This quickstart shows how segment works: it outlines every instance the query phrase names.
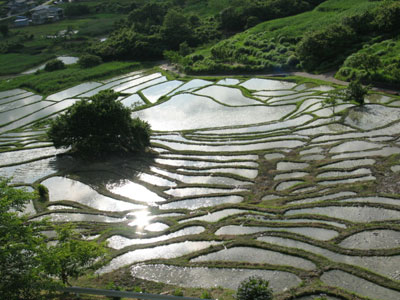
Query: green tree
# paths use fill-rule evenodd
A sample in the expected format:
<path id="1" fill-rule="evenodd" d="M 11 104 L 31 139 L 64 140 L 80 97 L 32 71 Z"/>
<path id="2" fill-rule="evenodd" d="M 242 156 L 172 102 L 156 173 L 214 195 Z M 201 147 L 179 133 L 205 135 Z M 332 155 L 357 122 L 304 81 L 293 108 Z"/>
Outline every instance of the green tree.
<path id="1" fill-rule="evenodd" d="M 128 153 L 138 151 L 143 151 L 146 147 L 150 145 L 150 124 L 137 118 L 131 119 L 131 111 L 123 106 L 121 102 L 117 101 L 119 94 L 110 90 L 106 90 L 99 93 L 90 98 L 81 100 L 70 107 L 64 114 L 59 116 L 53 121 L 47 134 L 54 144 L 55 148 L 66 148 L 70 147 L 82 156 L 98 158 L 111 153 Z"/>
<path id="2" fill-rule="evenodd" d="M 88 68 L 96 66 L 102 63 L 102 61 L 101 57 L 94 55 L 88 54 L 84 54 L 79 58 L 78 63 L 82 68 Z"/>
<path id="3" fill-rule="evenodd" d="M 43 263 L 45 272 L 50 275 L 55 276 L 63 282 L 61 283 L 70 285 L 69 280 L 71 277 L 76 279 L 91 269 L 106 256 L 106 250 L 103 244 L 99 244 L 94 241 L 89 241 L 81 240 L 79 233 L 73 230 L 75 228 L 70 224 L 54 227 L 57 234 L 57 243 L 52 246 L 48 246 L 43 255 Z"/>
<path id="4" fill-rule="evenodd" d="M 336 93 L 331 93 L 328 97 L 324 99 L 322 103 L 322 107 L 330 107 L 332 110 L 333 114 L 335 114 L 335 109 L 338 103 L 338 98 Z"/>
<path id="5" fill-rule="evenodd" d="M 375 12 L 375 18 L 373 22 L 376 27 L 382 32 L 399 32 L 400 28 L 400 3 L 397 1 L 384 1 L 381 6 L 378 7 Z"/>
<path id="6" fill-rule="evenodd" d="M 32 193 L 29 193 L 23 190 L 14 188 L 9 185 L 9 180 L 0 177 L 0 299 L 16 300 L 23 299 L 41 299 L 41 290 L 50 284 L 50 282 L 44 272 L 41 261 L 42 246 L 44 242 L 44 238 L 41 232 L 44 227 L 44 222 L 28 221 L 28 218 L 22 214 L 25 206 L 28 201 L 36 196 Z"/>
<path id="7" fill-rule="evenodd" d="M 337 63 L 338 58 L 342 57 L 344 53 L 348 52 L 358 40 L 358 38 L 354 31 L 349 27 L 341 25 L 334 25 L 327 28 L 307 33 L 297 45 L 296 52 L 298 57 L 306 69 L 311 70 L 317 69 L 321 67 L 321 64 L 332 64 Z"/>
<path id="8" fill-rule="evenodd" d="M 66 68 L 65 67 L 65 63 L 64 65 L 63 61 L 56 59 L 54 59 L 46 63 L 44 70 L 50 72 L 58 70 Z"/>
<path id="9" fill-rule="evenodd" d="M 190 44 L 193 38 L 192 35 L 192 30 L 189 21 L 186 16 L 179 12 L 171 8 L 167 13 L 164 19 L 163 25 L 161 28 L 161 35 L 164 41 L 168 48 L 174 50 L 178 50 L 180 44 L 186 41 Z"/>
<path id="10" fill-rule="evenodd" d="M 9 34 L 9 29 L 8 25 L 4 24 L 1 24 L 0 27 L 0 31 L 3 36 L 3 37 L 7 37 Z"/>
<path id="11" fill-rule="evenodd" d="M 48 230 L 50 224 L 46 221 L 37 221 L 29 220 L 23 213 L 26 203 L 39 196 L 34 193 L 12 187 L 8 179 L 0 178 L 0 299 L 15 300 L 39 300 L 45 297 L 45 291 L 50 291 L 60 284 L 54 280 L 54 276 L 58 277 L 64 284 L 68 284 L 68 278 L 80 276 L 96 264 L 101 264 L 106 252 L 103 244 L 99 244 L 93 241 L 87 241 L 79 239 L 79 235 L 74 231 L 71 225 L 55 227 L 57 234 L 57 245 L 49 245 L 42 231 Z"/>
<path id="12" fill-rule="evenodd" d="M 355 81 L 351 81 L 346 89 L 345 94 L 345 100 L 350 101 L 354 100 L 355 101 L 360 105 L 364 105 L 364 97 L 368 94 L 369 88 L 367 87 L 363 87 L 363 86 L 359 80 L 353 80 Z"/>
<path id="13" fill-rule="evenodd" d="M 381 63 L 380 58 L 376 55 L 373 54 L 371 55 L 364 53 L 357 53 L 348 57 L 345 62 L 345 66 L 365 70 L 369 75 L 371 71 L 372 70 L 375 74 L 381 65 Z"/>
<path id="14" fill-rule="evenodd" d="M 265 280 L 258 276 L 252 276 L 241 282 L 238 288 L 237 293 L 237 300 L 271 300 L 273 296 L 272 290 L 269 286 L 269 282 Z"/>

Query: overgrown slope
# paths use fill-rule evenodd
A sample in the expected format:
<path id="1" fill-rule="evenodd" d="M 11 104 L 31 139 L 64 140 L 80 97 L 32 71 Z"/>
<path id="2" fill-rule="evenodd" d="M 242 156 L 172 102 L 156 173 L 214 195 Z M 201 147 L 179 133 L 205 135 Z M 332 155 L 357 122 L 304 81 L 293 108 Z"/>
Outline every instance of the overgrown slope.
<path id="1" fill-rule="evenodd" d="M 255 71 L 303 70 L 319 72 L 339 68 L 349 55 L 362 49 L 371 47 L 375 50 L 383 46 L 372 46 L 389 39 L 394 39 L 388 44 L 395 45 L 399 35 L 399 31 L 396 26 L 400 11 L 400 4 L 396 1 L 381 1 L 359 0 L 352 1 L 340 0 L 329 0 L 317 6 L 314 10 L 285 18 L 281 18 L 265 22 L 205 49 L 198 50 L 193 55 L 179 61 L 187 72 L 200 73 Z M 370 50 L 362 50 L 371 54 L 379 52 L 378 66 L 374 72 L 381 75 L 371 76 L 362 70 L 346 70 L 340 73 L 340 79 L 352 79 L 358 76 L 365 80 L 373 80 L 383 82 L 396 82 L 400 80 L 399 74 L 398 52 L 389 49 L 385 52 Z M 388 65 L 392 65 L 390 70 L 383 68 Z"/>

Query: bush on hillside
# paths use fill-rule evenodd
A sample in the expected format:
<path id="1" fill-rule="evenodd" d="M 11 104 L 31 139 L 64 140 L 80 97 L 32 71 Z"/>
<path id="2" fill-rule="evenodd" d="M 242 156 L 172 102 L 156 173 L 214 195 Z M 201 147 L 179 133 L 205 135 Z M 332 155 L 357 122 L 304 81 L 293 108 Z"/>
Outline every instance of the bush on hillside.
<path id="1" fill-rule="evenodd" d="M 102 61 L 101 57 L 94 55 L 88 54 L 84 54 L 79 58 L 78 63 L 82 68 L 88 68 L 96 66 L 102 63 Z"/>
<path id="2" fill-rule="evenodd" d="M 237 300 L 271 300 L 273 296 L 272 290 L 269 286 L 269 282 L 265 280 L 258 276 L 252 276 L 241 282 L 238 288 L 237 293 Z"/>
<path id="3" fill-rule="evenodd" d="M 364 98 L 368 93 L 368 87 L 363 87 L 363 86 L 359 80 L 355 80 L 350 82 L 350 83 L 346 89 L 345 100 L 350 101 L 354 100 L 355 101 L 360 105 L 364 105 Z"/>
<path id="4" fill-rule="evenodd" d="M 114 154 L 129 153 L 143 150 L 150 145 L 150 124 L 139 119 L 132 119 L 130 110 L 124 107 L 121 102 L 117 101 L 119 94 L 107 89 L 91 97 L 80 101 L 71 106 L 63 115 L 59 116 L 53 121 L 47 134 L 56 148 L 66 148 L 70 147 L 78 154 L 84 157 L 100 158 L 108 154 Z"/>
<path id="5" fill-rule="evenodd" d="M 65 68 L 65 65 L 61 60 L 55 59 L 53 60 L 52 60 L 47 63 L 46 64 L 44 69 L 46 70 L 44 71 L 50 72 L 63 69 Z"/>
<path id="6" fill-rule="evenodd" d="M 341 25 L 334 25 L 327 28 L 309 33 L 304 35 L 302 39 L 297 45 L 296 52 L 298 57 L 306 69 L 313 70 L 318 69 L 322 63 L 337 63 L 337 60 L 347 52 L 351 51 L 354 44 L 358 42 L 358 38 L 355 32 L 349 27 Z"/>

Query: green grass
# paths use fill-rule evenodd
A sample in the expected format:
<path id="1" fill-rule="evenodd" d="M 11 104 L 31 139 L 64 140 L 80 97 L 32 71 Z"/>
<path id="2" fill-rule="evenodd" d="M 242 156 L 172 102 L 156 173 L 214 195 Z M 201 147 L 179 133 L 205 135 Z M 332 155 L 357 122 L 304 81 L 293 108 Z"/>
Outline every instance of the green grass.
<path id="1" fill-rule="evenodd" d="M 398 83 L 400 79 L 400 35 L 398 38 L 386 40 L 369 45 L 365 45 L 363 49 L 359 50 L 356 54 L 361 54 L 372 55 L 378 57 L 380 61 L 380 65 L 376 72 L 372 71 L 370 75 L 363 69 L 355 67 L 348 67 L 345 62 L 343 66 L 336 75 L 337 78 L 341 80 L 351 80 L 355 75 L 365 80 L 371 80 L 378 82 L 383 82 L 395 85 L 393 87 L 398 89 Z"/>
<path id="2" fill-rule="evenodd" d="M 379 1 L 361 0 L 354 0 L 350 1 L 346 0 L 327 0 L 312 11 L 307 12 L 286 18 L 282 18 L 259 24 L 243 34 L 239 34 L 239 37 L 265 32 L 265 38 L 277 38 L 282 36 L 293 37 L 297 37 L 303 35 L 305 32 L 319 29 L 326 26 L 338 23 L 344 17 L 349 16 L 370 10 L 381 4 Z"/>
<path id="3" fill-rule="evenodd" d="M 32 90 L 37 93 L 41 94 L 45 96 L 52 93 L 77 85 L 86 81 L 97 80 L 126 73 L 133 70 L 144 68 L 145 64 L 130 62 L 109 62 L 92 68 L 82 69 L 76 64 L 68 66 L 66 69 L 52 72 L 48 72 L 42 71 L 38 74 L 33 74 L 17 77 L 0 83 L 0 91 L 18 88 L 23 88 Z"/>
<path id="4" fill-rule="evenodd" d="M 232 3 L 228 0 L 212 0 L 204 1 L 206 0 L 201 0 L 199 1 L 193 1 L 186 3 L 185 12 L 186 13 L 193 13 L 200 17 L 209 16 L 213 16 L 217 14 L 222 10 L 230 5 Z M 207 1 L 207 4 L 203 3 Z"/>
<path id="5" fill-rule="evenodd" d="M 45 62 L 46 61 L 55 57 L 53 54 L 41 54 L 35 55 L 15 53 L 8 54 L 0 54 L 0 75 L 11 74 L 19 73 L 30 68 Z"/>
<path id="6" fill-rule="evenodd" d="M 194 53 L 203 55 L 206 59 L 202 61 L 195 63 L 189 72 L 208 72 L 213 70 L 225 72 L 237 72 L 248 67 L 248 71 L 275 70 L 293 68 L 296 64 L 289 63 L 289 58 L 295 55 L 295 47 L 298 40 L 307 32 L 323 28 L 334 24 L 338 24 L 345 17 L 371 10 L 382 3 L 378 1 L 360 0 L 349 1 L 347 0 L 327 0 L 313 10 L 289 17 L 277 19 L 261 23 L 254 27 L 241 33 L 235 35 L 214 45 L 203 48 Z M 228 60 L 217 59 L 211 55 L 211 48 L 218 49 L 227 50 L 234 54 Z M 273 48 L 268 47 L 273 44 Z"/>
<path id="7" fill-rule="evenodd" d="M 79 55 L 88 42 L 97 40 L 99 37 L 107 35 L 112 31 L 114 23 L 124 16 L 120 14 L 96 14 L 84 16 L 80 18 L 66 19 L 58 22 L 15 29 L 11 29 L 9 37 L 0 37 L 0 43 L 9 42 L 18 42 L 24 45 L 18 49 L 18 53 L 0 54 L 0 75 L 15 74 L 19 73 L 36 66 L 60 54 Z M 71 40 L 57 39 L 58 40 L 46 37 L 57 35 L 60 31 L 69 29 L 78 31 L 77 35 Z M 27 38 L 32 35 L 34 38 Z"/>

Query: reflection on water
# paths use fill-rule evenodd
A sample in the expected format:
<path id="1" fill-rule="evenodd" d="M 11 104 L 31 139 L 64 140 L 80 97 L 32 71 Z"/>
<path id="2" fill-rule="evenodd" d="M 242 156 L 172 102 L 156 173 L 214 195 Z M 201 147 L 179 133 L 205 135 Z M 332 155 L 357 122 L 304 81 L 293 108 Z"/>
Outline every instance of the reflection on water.
<path id="1" fill-rule="evenodd" d="M 216 252 L 201 256 L 191 260 L 191 262 L 223 261 L 239 262 L 260 263 L 275 264 L 279 263 L 281 265 L 288 265 L 307 270 L 312 270 L 316 268 L 315 264 L 307 260 L 302 258 L 284 254 L 278 252 L 262 249 L 247 247 L 233 247 L 235 248 L 226 249 Z"/>
<path id="2" fill-rule="evenodd" d="M 198 226 L 191 226 L 193 227 L 188 227 L 166 235 L 158 236 L 160 237 L 137 239 L 130 239 L 119 235 L 113 236 L 107 240 L 107 246 L 116 249 L 121 249 L 128 246 L 132 245 L 147 244 L 154 243 L 167 240 L 178 237 L 189 235 L 201 234 L 205 230 L 204 227 Z"/>
<path id="3" fill-rule="evenodd" d="M 127 225 L 132 226 L 137 226 L 137 230 L 141 231 L 145 226 L 149 225 L 151 220 L 155 217 L 151 215 L 150 211 L 146 210 L 139 210 L 141 211 L 132 212 L 127 214 L 127 217 L 130 218 L 134 217 L 134 221 L 131 222 Z"/>
<path id="4" fill-rule="evenodd" d="M 179 267 L 167 265 L 136 265 L 131 268 L 131 274 L 135 277 L 153 281 L 176 285 L 183 287 L 190 287 L 211 288 L 220 286 L 229 289 L 236 290 L 241 282 L 251 276 L 260 276 L 264 279 L 269 281 L 269 286 L 276 292 L 280 292 L 299 285 L 302 281 L 295 275 L 287 272 L 263 270 L 210 268 L 198 267 L 191 268 L 189 267 Z"/>
<path id="5" fill-rule="evenodd" d="M 77 202 L 99 210 L 108 211 L 122 211 L 136 209 L 140 208 L 142 206 L 113 199 L 100 194 L 92 188 L 78 181 L 76 181 L 62 177 L 53 177 L 42 182 L 49 190 L 50 201 L 68 200 Z"/>
<path id="6" fill-rule="evenodd" d="M 169 131 L 176 130 L 195 129 L 213 127 L 239 125 L 248 124 L 249 120 L 249 116 L 251 116 L 251 122 L 255 123 L 279 120 L 284 116 L 294 110 L 295 106 L 275 107 L 258 106 L 256 107 L 243 107 L 239 108 L 223 106 L 208 98 L 186 94 L 182 94 L 173 97 L 168 101 L 156 106 L 133 113 L 133 117 L 138 117 L 149 122 L 154 130 Z"/>
<path id="7" fill-rule="evenodd" d="M 197 94 L 207 96 L 212 98 L 224 104 L 232 106 L 260 105 L 260 102 L 250 98 L 244 97 L 240 89 L 217 86 L 210 86 L 195 92 Z"/>
<path id="8" fill-rule="evenodd" d="M 322 228 L 310 227 L 251 227 L 232 225 L 222 227 L 216 231 L 215 235 L 240 235 L 251 234 L 260 232 L 273 231 L 285 231 L 299 234 L 313 238 L 319 240 L 329 240 L 337 236 L 338 234 L 336 231 Z"/>
<path id="9" fill-rule="evenodd" d="M 392 300 L 396 300 L 400 299 L 400 292 L 390 289 L 379 286 L 371 282 L 342 271 L 335 270 L 324 273 L 320 279 L 326 284 L 332 286 L 337 286 L 344 289 L 349 290 L 363 296 L 368 297 L 379 299 Z"/>
<path id="10" fill-rule="evenodd" d="M 141 262 L 154 259 L 167 259 L 179 257 L 187 254 L 205 249 L 211 246 L 220 244 L 220 242 L 197 242 L 187 241 L 185 242 L 177 243 L 164 246 L 160 246 L 152 248 L 135 250 L 121 255 L 111 260 L 109 264 L 98 271 L 100 274 L 110 272 L 114 270 L 119 269 L 120 267 L 134 263 Z"/>
<path id="11" fill-rule="evenodd" d="M 365 223 L 370 222 L 388 220 L 399 220 L 399 213 L 398 211 L 381 208 L 369 207 L 348 207 L 328 206 L 326 207 L 319 207 L 299 209 L 290 210 L 285 213 L 285 215 L 308 214 L 316 214 L 325 215 L 330 217 L 342 219 L 354 222 L 361 222 Z"/>
<path id="12" fill-rule="evenodd" d="M 153 86 L 146 89 L 142 92 L 145 97 L 152 103 L 154 103 L 158 101 L 161 97 L 168 94 L 168 93 L 182 85 L 181 81 L 174 80 L 176 81 L 170 81 Z"/>
<path id="13" fill-rule="evenodd" d="M 133 182 L 129 180 L 122 180 L 116 184 L 107 184 L 106 188 L 111 192 L 118 195 L 132 199 L 137 201 L 144 202 L 150 205 L 156 205 L 157 202 L 164 202 L 165 200 L 153 192 L 141 185 Z"/>

